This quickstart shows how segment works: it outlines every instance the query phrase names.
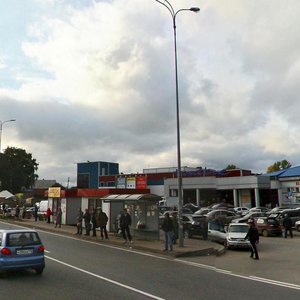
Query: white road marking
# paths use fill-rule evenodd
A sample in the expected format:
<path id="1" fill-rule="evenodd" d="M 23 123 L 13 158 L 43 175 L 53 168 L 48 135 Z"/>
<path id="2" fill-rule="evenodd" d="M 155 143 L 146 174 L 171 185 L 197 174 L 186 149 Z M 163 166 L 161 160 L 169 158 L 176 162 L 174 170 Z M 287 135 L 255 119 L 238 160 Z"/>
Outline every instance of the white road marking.
<path id="1" fill-rule="evenodd" d="M 183 264 L 203 269 L 205 269 L 225 274 L 225 275 L 237 277 L 245 279 L 274 285 L 292 289 L 300 290 L 300 285 L 283 282 L 249 275 L 250 276 L 232 273 L 232 271 L 224 270 L 208 265 L 192 262 L 186 261 L 182 259 L 175 259 L 167 257 L 159 256 L 159 254 L 151 254 L 138 251 L 139 250 L 125 249 L 120 247 L 102 244 L 96 242 L 78 239 L 79 238 L 71 237 L 66 235 L 49 232 L 38 229 L 34 229 L 44 233 L 58 236 L 75 240 L 96 245 L 113 249 L 121 250 L 122 251 L 134 253 L 140 255 L 156 258 L 156 259 L 174 261 Z M 27 227 L 4 222 L 0 222 L 5 224 L 23 228 L 27 228 Z M 161 299 L 160 297 L 156 299 Z"/>
<path id="2" fill-rule="evenodd" d="M 45 256 L 46 258 L 61 264 L 68 267 L 84 273 L 95 277 L 113 284 L 117 285 L 121 287 L 132 291 L 143 295 L 153 299 L 162 300 L 164 300 L 164 298 L 159 297 L 145 292 L 140 290 L 121 283 L 102 276 L 96 274 L 77 267 L 64 262 L 53 258 L 48 256 Z"/>

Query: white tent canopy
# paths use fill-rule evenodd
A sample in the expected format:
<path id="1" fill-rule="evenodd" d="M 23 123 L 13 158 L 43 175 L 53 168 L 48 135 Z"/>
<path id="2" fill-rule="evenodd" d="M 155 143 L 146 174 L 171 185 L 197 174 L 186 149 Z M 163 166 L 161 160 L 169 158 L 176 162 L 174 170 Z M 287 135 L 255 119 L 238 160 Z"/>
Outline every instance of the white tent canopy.
<path id="1" fill-rule="evenodd" d="M 1 198 L 7 199 L 13 197 L 15 196 L 6 190 L 4 190 L 0 192 L 0 198 Z"/>

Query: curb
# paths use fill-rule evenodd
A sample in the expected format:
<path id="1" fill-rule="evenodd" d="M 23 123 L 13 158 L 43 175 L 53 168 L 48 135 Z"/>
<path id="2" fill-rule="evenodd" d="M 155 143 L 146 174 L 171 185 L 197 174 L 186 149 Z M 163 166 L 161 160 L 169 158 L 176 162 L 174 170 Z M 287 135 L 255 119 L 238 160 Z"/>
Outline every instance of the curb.
<path id="1" fill-rule="evenodd" d="M 130 244 L 130 249 L 137 250 L 141 250 L 147 252 L 159 254 L 159 255 L 177 258 L 178 257 L 185 257 L 204 256 L 208 256 L 212 255 L 219 256 L 226 252 L 226 248 L 222 245 L 212 243 L 212 246 L 204 249 L 187 251 L 182 251 L 178 248 L 174 251 L 163 252 L 161 249 L 157 249 L 151 248 L 133 243 L 134 244 Z M 102 240 L 84 236 L 84 235 L 80 236 L 80 237 L 71 232 L 67 231 L 62 228 L 58 229 L 41 226 L 38 224 L 32 223 L 34 224 L 27 224 L 29 223 L 24 224 L 22 220 L 2 219 L 0 220 L 10 223 L 21 225 L 25 225 L 29 228 L 43 230 L 49 232 L 55 233 L 59 233 L 63 235 L 71 236 L 78 239 L 88 240 L 99 243 L 103 242 Z M 123 248 L 129 248 L 128 244 L 124 244 L 110 239 L 105 242 L 109 243 L 109 244 Z M 75 233 L 75 226 L 74 231 Z"/>

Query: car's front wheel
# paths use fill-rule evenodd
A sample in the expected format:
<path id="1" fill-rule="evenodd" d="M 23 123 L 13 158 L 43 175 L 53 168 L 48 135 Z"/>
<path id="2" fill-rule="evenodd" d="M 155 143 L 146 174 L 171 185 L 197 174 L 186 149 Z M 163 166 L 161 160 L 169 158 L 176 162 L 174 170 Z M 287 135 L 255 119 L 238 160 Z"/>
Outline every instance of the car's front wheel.
<path id="1" fill-rule="evenodd" d="M 268 235 L 269 235 L 267 230 L 263 230 L 262 233 L 262 234 L 264 237 L 268 237 Z"/>
<path id="2" fill-rule="evenodd" d="M 300 225 L 297 225 L 297 231 L 300 232 Z"/>

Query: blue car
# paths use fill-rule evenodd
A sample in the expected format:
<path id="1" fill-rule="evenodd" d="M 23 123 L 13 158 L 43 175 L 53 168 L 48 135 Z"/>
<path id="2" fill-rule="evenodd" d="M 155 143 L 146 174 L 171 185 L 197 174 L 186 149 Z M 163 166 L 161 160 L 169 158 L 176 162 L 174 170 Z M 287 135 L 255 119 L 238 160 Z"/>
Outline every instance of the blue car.
<path id="1" fill-rule="evenodd" d="M 35 230 L 27 229 L 20 229 L 18 230 L 0 230 L 0 271 L 11 271 L 27 269 L 34 269 L 37 274 L 41 274 L 45 268 L 44 247 L 38 234 Z"/>

